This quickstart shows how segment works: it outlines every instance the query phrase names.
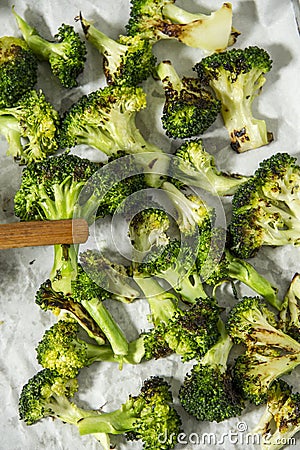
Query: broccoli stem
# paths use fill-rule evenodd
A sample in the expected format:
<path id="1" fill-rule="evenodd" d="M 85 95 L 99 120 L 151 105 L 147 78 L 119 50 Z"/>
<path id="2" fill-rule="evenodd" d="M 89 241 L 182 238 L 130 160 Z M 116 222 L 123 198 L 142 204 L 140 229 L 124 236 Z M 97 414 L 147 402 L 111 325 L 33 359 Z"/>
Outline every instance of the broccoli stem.
<path id="1" fill-rule="evenodd" d="M 174 4 L 169 2 L 163 8 L 163 15 L 172 21 L 183 24 L 188 24 L 186 23 L 192 22 L 196 20 L 206 20 L 211 16 L 204 14 L 199 13 L 197 14 L 188 12 Z"/>
<path id="2" fill-rule="evenodd" d="M 176 270 L 168 269 L 160 275 L 156 275 L 168 282 L 171 286 L 180 296 L 184 301 L 191 303 L 195 303 L 196 299 L 201 298 L 205 298 L 208 296 L 205 292 L 200 278 L 198 274 L 194 272 L 190 274 L 188 273 L 184 274 L 184 277 L 180 276 L 180 275 Z"/>
<path id="3" fill-rule="evenodd" d="M 80 435 L 92 434 L 97 433 L 104 433 L 116 435 L 117 434 L 123 434 L 132 430 L 135 428 L 135 423 L 138 417 L 133 408 L 125 406 L 115 411 L 108 413 L 104 413 L 100 415 L 96 416 L 84 417 L 78 424 L 77 423 Z"/>
<path id="4" fill-rule="evenodd" d="M 156 72 L 159 78 L 162 82 L 164 87 L 167 89 L 169 85 L 173 90 L 180 92 L 183 87 L 182 82 L 180 78 L 173 65 L 168 61 L 164 61 L 158 65 L 156 69 Z"/>
<path id="5" fill-rule="evenodd" d="M 21 156 L 23 152 L 23 147 L 21 143 L 21 136 L 19 124 L 17 120 L 13 117 L 8 115 L 0 115 L 0 133 L 7 139 L 9 146 L 7 151 L 7 155 L 17 158 Z"/>
<path id="6" fill-rule="evenodd" d="M 111 346 L 113 351 L 116 356 L 122 356 L 128 354 L 128 343 L 125 336 L 112 317 L 108 310 L 104 306 L 102 301 L 97 298 L 89 300 L 81 301 L 83 306 L 99 326 L 107 338 Z"/>
<path id="7" fill-rule="evenodd" d="M 227 363 L 230 352 L 233 346 L 233 342 L 226 331 L 225 325 L 223 321 L 219 318 L 218 325 L 218 329 L 220 333 L 220 337 L 216 344 L 208 350 L 204 356 L 201 360 L 201 365 L 205 365 L 214 367 L 215 366 L 220 366 L 220 370 L 225 372 L 227 368 Z"/>
<path id="8" fill-rule="evenodd" d="M 77 276 L 78 266 L 78 253 L 79 245 L 77 244 L 66 245 L 62 244 L 58 244 L 53 246 L 54 250 L 54 262 L 50 273 L 50 277 L 52 284 L 53 289 L 57 292 L 61 292 L 66 295 L 71 294 L 72 290 L 71 284 L 73 280 L 75 280 Z"/>
<path id="9" fill-rule="evenodd" d="M 228 274 L 230 278 L 239 280 L 240 281 L 251 288 L 257 293 L 265 298 L 269 303 L 271 305 L 280 311 L 282 308 L 282 302 L 277 295 L 278 289 L 273 286 L 270 282 L 257 272 L 253 266 L 246 261 L 235 257 L 227 250 L 225 250 L 226 257 L 229 262 L 228 267 Z"/>

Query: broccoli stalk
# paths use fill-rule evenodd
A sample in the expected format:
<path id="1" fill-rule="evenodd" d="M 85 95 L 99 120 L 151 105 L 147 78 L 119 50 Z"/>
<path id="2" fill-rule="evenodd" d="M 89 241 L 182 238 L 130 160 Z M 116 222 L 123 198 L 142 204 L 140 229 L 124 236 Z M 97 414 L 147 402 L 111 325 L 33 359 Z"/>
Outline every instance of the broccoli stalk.
<path id="1" fill-rule="evenodd" d="M 253 118 L 252 103 L 266 81 L 265 74 L 271 70 L 272 62 L 268 53 L 263 49 L 256 47 L 249 47 L 245 49 L 234 49 L 214 54 L 204 58 L 198 63 L 194 67 L 201 81 L 210 86 L 221 103 L 221 114 L 230 137 L 231 146 L 236 152 L 240 153 L 266 145 L 273 139 L 272 134 L 267 131 L 265 120 Z"/>
<path id="2" fill-rule="evenodd" d="M 156 58 L 152 51 L 152 45 L 149 40 L 145 39 L 141 36 L 119 36 L 118 41 L 113 40 L 98 29 L 90 22 L 86 20 L 80 14 L 80 20 L 86 39 L 103 55 L 104 59 L 103 63 L 105 76 L 108 84 L 125 84 L 128 86 L 135 86 L 139 84 L 150 76 L 154 68 L 156 62 Z"/>
<path id="3" fill-rule="evenodd" d="M 58 143 L 58 133 L 60 121 L 59 115 L 52 105 L 47 101 L 43 92 L 41 91 L 30 90 L 20 98 L 13 107 L 0 109 L 0 133 L 5 136 L 9 144 L 7 154 L 11 156 L 21 164 L 42 160 L 56 152 L 59 148 Z"/>
<path id="4" fill-rule="evenodd" d="M 162 39 L 175 39 L 190 47 L 202 49 L 211 52 L 223 50 L 234 42 L 239 33 L 232 28 L 232 5 L 229 3 L 224 3 L 217 11 L 213 12 L 209 15 L 205 14 L 192 14 L 174 5 L 175 0 L 131 0 L 132 4 L 129 21 L 126 27 L 128 34 L 132 36 L 141 35 L 149 39 L 154 43 Z"/>
<path id="5" fill-rule="evenodd" d="M 150 308 L 150 319 L 155 327 L 149 331 L 144 333 L 145 359 L 159 358 L 164 357 L 172 353 L 180 355 L 183 361 L 187 361 L 191 359 L 200 357 L 217 341 L 219 334 L 216 325 L 219 318 L 220 309 L 214 300 L 207 297 L 202 299 L 200 298 L 187 310 L 183 310 L 177 306 L 177 299 L 175 295 L 167 291 L 164 291 L 155 279 L 151 278 L 140 278 L 136 273 L 134 278 L 144 293 Z"/>
<path id="6" fill-rule="evenodd" d="M 49 62 L 52 72 L 59 80 L 62 85 L 66 88 L 72 88 L 78 86 L 77 78 L 83 71 L 86 58 L 86 48 L 85 44 L 81 39 L 72 26 L 64 24 L 58 29 L 58 33 L 54 36 L 56 40 L 51 42 L 43 38 L 38 34 L 37 30 L 32 27 L 22 18 L 17 14 L 13 8 L 12 10 L 19 28 L 28 46 L 37 57 L 41 59 Z"/>
<path id="7" fill-rule="evenodd" d="M 79 335 L 80 327 L 77 321 L 71 317 L 65 317 L 57 322 L 49 329 L 44 334 L 36 349 L 37 357 L 38 362 L 45 368 L 54 370 L 63 377 L 74 378 L 76 377 L 80 369 L 89 366 L 97 361 L 114 362 L 120 363 L 120 358 L 117 358 L 110 344 L 99 345 L 95 343 L 89 342 Z M 137 364 L 142 360 L 144 353 L 143 337 L 140 337 L 135 340 L 130 342 L 128 346 L 128 353 L 122 357 L 122 363 L 133 364 Z"/>
<path id="8" fill-rule="evenodd" d="M 183 139 L 202 134 L 214 123 L 220 110 L 221 103 L 211 95 L 208 90 L 204 88 L 199 79 L 190 77 L 186 77 L 180 78 L 170 61 L 163 61 L 156 67 L 156 73 L 161 81 L 165 94 L 165 100 L 161 117 L 162 125 L 168 137 Z"/>
<path id="9" fill-rule="evenodd" d="M 14 106 L 21 97 L 29 91 L 33 89 L 37 81 L 37 61 L 35 56 L 26 43 L 25 40 L 10 36 L 4 36 L 0 38 L 0 108 L 5 108 Z"/>
<path id="10" fill-rule="evenodd" d="M 233 195 L 241 184 L 247 181 L 250 177 L 237 174 L 231 174 L 219 170 L 215 164 L 215 158 L 205 150 L 201 139 L 195 139 L 193 140 L 189 140 L 183 143 L 178 147 L 172 160 L 172 166 L 173 176 L 179 179 L 188 185 L 201 188 L 213 194 L 222 196 Z"/>
<path id="11" fill-rule="evenodd" d="M 260 163 L 259 167 L 248 181 L 239 187 L 232 200 L 232 218 L 229 226 L 230 248 L 238 257 L 247 258 L 254 256 L 263 245 L 271 246 L 296 245 L 300 244 L 299 235 L 300 231 L 299 182 L 300 169 L 295 157 L 285 153 L 278 153 Z"/>
<path id="12" fill-rule="evenodd" d="M 276 327 L 278 325 L 276 321 L 275 316 L 267 307 L 265 303 L 257 297 L 245 297 L 230 310 L 226 327 L 229 334 L 235 343 L 243 343 L 246 347 L 246 351 L 237 358 L 234 367 L 234 376 L 244 398 L 250 400 L 252 403 L 259 404 L 266 401 L 267 392 L 272 382 L 283 375 L 292 371 L 300 362 L 300 344 L 295 340 Z"/>
<path id="13" fill-rule="evenodd" d="M 142 440 L 144 450 L 166 450 L 174 448 L 176 444 L 178 435 L 180 431 L 181 421 L 178 414 L 172 405 L 172 397 L 169 384 L 160 377 L 152 377 L 144 381 L 140 393 L 136 396 L 130 396 L 128 400 L 118 410 L 111 412 L 102 414 L 98 416 L 84 417 L 78 424 L 79 431 L 81 435 L 97 433 L 106 433 L 115 435 L 120 434 L 125 434 L 128 440 Z M 162 441 L 162 436 L 166 438 Z"/>
<path id="14" fill-rule="evenodd" d="M 220 333 L 220 337 L 217 343 L 212 347 L 206 353 L 185 378 L 179 392 L 179 400 L 186 411 L 198 420 L 205 421 L 214 421 L 219 422 L 240 415 L 244 407 L 244 402 L 239 394 L 233 381 L 231 370 L 228 364 L 228 358 L 233 345 L 233 342 L 226 332 L 224 324 L 220 318 L 218 325 Z"/>
<path id="15" fill-rule="evenodd" d="M 283 304 L 279 315 L 280 327 L 284 332 L 299 342 L 300 342 L 300 274 L 296 273 L 293 278 L 291 282 L 287 292 L 284 298 Z"/>

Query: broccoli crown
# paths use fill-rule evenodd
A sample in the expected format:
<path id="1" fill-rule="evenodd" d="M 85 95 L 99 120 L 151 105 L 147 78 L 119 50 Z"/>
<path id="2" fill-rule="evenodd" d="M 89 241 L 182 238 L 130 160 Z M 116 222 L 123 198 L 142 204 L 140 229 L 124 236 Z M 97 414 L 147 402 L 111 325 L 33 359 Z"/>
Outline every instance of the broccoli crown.
<path id="1" fill-rule="evenodd" d="M 265 121 L 253 118 L 252 107 L 252 103 L 258 92 L 265 82 L 265 73 L 270 71 L 272 66 L 272 62 L 268 52 L 261 48 L 253 46 L 243 49 L 233 49 L 211 55 L 202 59 L 194 68 L 198 74 L 199 78 L 202 83 L 210 85 L 216 96 L 221 102 L 221 112 L 225 126 L 229 132 L 232 148 L 239 153 L 268 144 L 272 139 L 271 133 L 267 132 Z"/>
<path id="2" fill-rule="evenodd" d="M 161 80 L 165 93 L 165 100 L 161 119 L 164 130 L 165 129 L 167 136 L 174 138 L 187 138 L 201 134 L 209 128 L 216 119 L 221 107 L 220 101 L 215 98 L 207 89 L 203 88 L 202 84 L 198 78 L 186 77 L 180 78 L 176 72 L 170 61 L 162 61 L 157 68 L 157 73 Z"/>
<path id="3" fill-rule="evenodd" d="M 54 371 L 47 369 L 43 369 L 31 378 L 23 388 L 20 395 L 19 402 L 19 411 L 20 419 L 25 421 L 26 424 L 31 425 L 43 418 L 48 416 L 53 417 L 57 417 L 57 409 L 59 409 L 60 399 L 65 398 L 72 397 L 79 387 L 76 379 L 67 379 L 60 376 Z"/>
<path id="4" fill-rule="evenodd" d="M 62 376 L 68 378 L 75 378 L 79 370 L 89 364 L 89 361 L 87 347 L 83 340 L 79 340 L 77 337 L 79 330 L 79 326 L 75 319 L 71 318 L 67 320 L 60 320 L 56 323 L 48 330 L 44 334 L 36 349 L 38 362 L 42 365 L 42 367 L 54 370 Z"/>
<path id="5" fill-rule="evenodd" d="M 185 378 L 183 384 L 180 389 L 179 398 L 182 405 L 187 412 L 201 421 L 212 421 L 220 422 L 229 418 L 239 416 L 244 408 L 244 403 L 235 385 L 232 377 L 230 367 L 225 372 L 221 365 L 212 366 L 203 364 L 200 362 L 194 366 L 189 374 Z"/>
<path id="6" fill-rule="evenodd" d="M 75 31 L 73 26 L 62 24 L 59 28 L 57 34 L 54 36 L 56 41 L 55 43 L 51 45 L 51 51 L 49 55 L 49 62 L 53 73 L 59 80 L 64 87 L 68 88 L 72 88 L 78 85 L 77 77 L 83 72 L 86 59 L 86 47 L 84 41 L 81 39 L 79 34 Z"/>
<path id="7" fill-rule="evenodd" d="M 196 358 L 202 357 L 217 341 L 219 337 L 219 332 L 217 326 L 220 313 L 220 308 L 214 299 L 208 297 L 204 299 L 200 298 L 189 309 L 184 311 L 178 308 L 173 316 L 167 321 L 162 321 L 152 330 L 144 334 L 145 359 L 157 359 L 174 352 L 181 355 L 183 361 L 187 361 Z"/>
<path id="8" fill-rule="evenodd" d="M 233 174 L 221 171 L 216 167 L 215 158 L 205 150 L 202 140 L 198 138 L 185 141 L 178 147 L 175 153 L 175 157 L 172 161 L 174 176 L 178 176 L 189 185 L 196 186 L 218 195 L 230 195 L 234 194 L 239 186 L 249 179 L 249 177 L 237 174 Z"/>
<path id="9" fill-rule="evenodd" d="M 54 108 L 46 99 L 44 93 L 41 91 L 30 90 L 23 95 L 12 108 L 2 108 L 0 111 L 0 117 L 1 121 L 0 128 L 0 133 L 5 134 L 10 144 L 7 154 L 8 153 L 21 163 L 30 163 L 33 161 L 43 160 L 54 153 L 58 150 L 58 138 L 60 122 L 59 114 Z M 10 139 L 12 127 L 18 135 L 18 140 L 20 144 L 15 144 Z M 24 139 L 24 144 L 21 140 Z"/>
<path id="10" fill-rule="evenodd" d="M 136 112 L 146 107 L 146 96 L 142 89 L 123 85 L 124 86 L 107 86 L 82 97 L 64 113 L 62 120 L 60 135 L 60 146 L 64 148 L 82 144 L 90 145 L 98 149 L 111 156 L 120 151 L 125 151 L 132 146 L 136 145 L 134 119 Z M 126 142 L 130 136 L 130 143 Z M 138 151 L 142 151 L 141 146 Z"/>
<path id="11" fill-rule="evenodd" d="M 230 245 L 235 254 L 244 258 L 253 257 L 263 245 L 280 246 L 290 244 L 298 245 L 299 215 L 298 211 L 299 181 L 300 170 L 295 158 L 286 153 L 278 153 L 261 162 L 259 167 L 251 178 L 238 189 L 232 200 L 233 211 L 232 218 L 229 228 L 231 242 Z"/>
<path id="12" fill-rule="evenodd" d="M 21 186 L 15 196 L 15 214 L 22 220 L 45 220 L 66 219 L 73 218 L 79 208 L 79 198 L 82 188 L 91 177 L 98 169 L 97 164 L 87 159 L 66 153 L 65 154 L 54 156 L 43 161 L 35 162 L 29 165 L 23 170 Z M 87 221 L 91 212 L 98 204 L 97 202 L 85 199 L 87 205 L 81 205 L 80 212 L 85 216 L 85 212 L 90 212 L 86 216 Z"/>
<path id="13" fill-rule="evenodd" d="M 159 39 L 157 32 L 160 26 L 163 22 L 162 9 L 165 4 L 170 3 L 170 0 L 131 0 L 131 4 L 130 17 L 128 22 L 126 26 L 127 34 L 130 36 L 142 35 L 154 41 Z"/>
<path id="14" fill-rule="evenodd" d="M 29 90 L 33 88 L 37 81 L 37 59 L 24 40 L 14 37 L 8 36 L 0 37 L 0 108 L 10 107 L 14 106 L 19 99 Z"/>
<path id="15" fill-rule="evenodd" d="M 94 418 L 87 418 L 80 421 L 78 425 L 80 434 L 84 435 L 92 433 L 104 432 L 114 434 L 125 434 L 128 440 L 142 440 L 144 450 L 166 450 L 174 448 L 176 444 L 181 425 L 181 421 L 178 414 L 171 404 L 173 400 L 169 384 L 161 377 L 156 376 L 145 380 L 140 392 L 137 396 L 130 396 L 126 403 L 118 410 L 110 413 L 104 413 Z M 162 435 L 165 439 L 161 439 Z"/>
<path id="16" fill-rule="evenodd" d="M 91 301 L 96 298 L 102 301 L 109 298 L 110 296 L 109 292 L 104 289 L 94 281 L 92 277 L 87 273 L 81 265 L 79 265 L 76 279 L 72 281 L 72 297 L 75 302 L 81 302 L 84 300 Z"/>

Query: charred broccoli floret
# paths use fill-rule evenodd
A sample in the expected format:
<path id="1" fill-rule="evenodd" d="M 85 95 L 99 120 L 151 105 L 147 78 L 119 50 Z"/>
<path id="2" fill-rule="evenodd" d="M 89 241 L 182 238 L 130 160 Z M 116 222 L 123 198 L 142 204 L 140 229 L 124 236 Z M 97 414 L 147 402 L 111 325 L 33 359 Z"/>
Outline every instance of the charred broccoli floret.
<path id="1" fill-rule="evenodd" d="M 26 43 L 25 40 L 10 36 L 4 36 L 0 38 L 0 108 L 5 108 L 14 106 L 21 97 L 29 91 L 33 89 L 37 81 L 37 61 L 35 56 Z"/>
<path id="2" fill-rule="evenodd" d="M 190 13 L 174 5 L 175 0 L 131 0 L 131 6 L 130 17 L 126 28 L 128 34 L 132 36 L 141 35 L 153 41 L 154 43 L 162 39 L 175 39 L 191 47 L 203 49 L 210 52 L 221 51 L 234 42 L 239 33 L 232 26 L 232 5 L 229 3 L 224 3 L 217 11 L 213 12 L 209 15 L 200 13 L 196 14 Z"/>
<path id="3" fill-rule="evenodd" d="M 244 402 L 237 389 L 233 380 L 231 368 L 228 363 L 229 354 L 233 345 L 232 341 L 226 332 L 223 322 L 219 320 L 220 337 L 216 344 L 211 348 L 207 352 L 185 377 L 179 392 L 179 398 L 182 405 L 187 412 L 201 421 L 214 421 L 219 422 L 240 415 L 244 407 Z"/>
<path id="4" fill-rule="evenodd" d="M 47 99 L 42 91 L 30 90 L 19 99 L 12 108 L 0 108 L 0 133 L 6 137 L 9 145 L 7 155 L 12 156 L 15 160 L 21 164 L 28 164 L 34 161 L 39 161 L 44 159 L 58 151 L 58 139 L 60 123 L 59 114 Z"/>
<path id="5" fill-rule="evenodd" d="M 252 177 L 237 190 L 232 201 L 232 219 L 229 225 L 230 247 L 237 256 L 247 258 L 254 256 L 263 245 L 272 246 L 299 245 L 300 218 L 299 207 L 299 183 L 300 169 L 295 157 L 285 153 L 278 153 L 263 161 Z"/>
<path id="6" fill-rule="evenodd" d="M 153 72 L 156 62 L 156 58 L 153 53 L 151 42 L 140 35 L 132 36 L 134 37 L 120 35 L 117 41 L 112 39 L 98 29 L 90 22 L 80 16 L 81 24 L 86 38 L 103 56 L 103 61 L 104 73 L 108 84 L 115 84 L 119 85 L 124 84 L 130 86 L 136 86 L 149 77 Z"/>
<path id="7" fill-rule="evenodd" d="M 51 42 L 41 37 L 36 29 L 32 27 L 12 9 L 19 28 L 28 46 L 38 58 L 49 62 L 53 75 L 58 78 L 61 84 L 66 88 L 72 88 L 78 85 L 77 77 L 83 72 L 86 59 L 86 47 L 84 42 L 71 25 L 63 24 L 59 27 L 57 34 L 54 36 L 55 41 Z"/>
<path id="8" fill-rule="evenodd" d="M 35 220 L 48 220 L 71 219 L 75 217 L 86 219 L 88 223 L 92 223 L 95 219 L 101 193 L 101 183 L 95 184 L 84 199 L 80 199 L 81 191 L 94 173 L 98 170 L 98 165 L 90 160 L 66 153 L 61 155 L 51 157 L 43 161 L 31 163 L 23 171 L 21 185 L 15 196 L 15 215 L 24 221 Z M 54 246 L 54 261 L 50 276 L 51 281 L 57 290 L 66 293 L 71 293 L 71 281 L 77 277 L 77 264 L 78 244 L 63 245 L 58 244 Z"/>
<path id="9" fill-rule="evenodd" d="M 162 125 L 168 137 L 181 139 L 188 138 L 202 134 L 214 123 L 220 110 L 221 104 L 202 84 L 198 78 L 188 77 L 180 77 L 173 66 L 170 61 L 163 61 L 156 67 L 156 73 L 161 81 L 164 89 L 165 97 L 161 119 Z"/>
<path id="10" fill-rule="evenodd" d="M 120 363 L 120 359 L 117 359 L 111 345 L 107 344 L 101 345 L 95 343 L 89 342 L 80 335 L 80 327 L 77 321 L 71 317 L 65 317 L 53 325 L 50 329 L 46 330 L 36 349 L 38 362 L 44 367 L 55 371 L 63 377 L 75 378 L 80 369 L 88 366 L 97 361 L 114 362 Z M 141 337 L 134 341 L 130 342 L 128 348 L 128 353 L 122 357 L 122 363 L 137 364 L 141 361 L 144 355 L 144 351 L 143 338 Z"/>
<path id="11" fill-rule="evenodd" d="M 277 322 L 274 313 L 269 310 L 264 302 L 257 297 L 245 297 L 230 310 L 227 325 L 227 330 L 232 339 L 236 343 L 243 343 L 246 347 L 246 351 L 237 357 L 234 366 L 234 377 L 244 398 L 249 400 L 256 405 L 265 402 L 267 397 L 267 392 L 273 381 L 279 378 L 284 374 L 291 372 L 300 362 L 300 344 L 295 340 L 277 328 Z"/>
<path id="12" fill-rule="evenodd" d="M 222 196 L 233 195 L 239 186 L 249 179 L 249 177 L 237 174 L 233 174 L 221 171 L 216 166 L 214 157 L 205 150 L 202 140 L 200 138 L 184 141 L 177 149 L 172 160 L 172 166 L 173 176 L 179 179 L 188 185 L 201 188 L 213 194 Z"/>
<path id="13" fill-rule="evenodd" d="M 267 131 L 266 122 L 262 119 L 257 119 L 253 117 L 252 108 L 252 103 L 266 81 L 265 74 L 271 70 L 272 62 L 267 50 L 254 46 L 243 49 L 233 49 L 218 53 L 213 54 L 204 58 L 198 63 L 194 67 L 202 83 L 206 84 L 210 86 L 221 103 L 221 114 L 229 134 L 232 148 L 239 153 L 266 145 L 273 139 L 272 134 Z"/>
<path id="14" fill-rule="evenodd" d="M 284 298 L 283 304 L 279 316 L 279 321 L 280 327 L 285 333 L 289 335 L 297 341 L 300 342 L 300 274 L 296 273 L 293 278 L 291 282 L 287 292 Z"/>

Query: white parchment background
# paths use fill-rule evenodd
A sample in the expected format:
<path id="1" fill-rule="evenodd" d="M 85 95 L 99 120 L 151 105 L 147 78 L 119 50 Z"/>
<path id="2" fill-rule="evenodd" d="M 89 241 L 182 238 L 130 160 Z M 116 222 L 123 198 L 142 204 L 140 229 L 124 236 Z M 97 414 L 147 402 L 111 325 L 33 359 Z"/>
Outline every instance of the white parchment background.
<path id="1" fill-rule="evenodd" d="M 35 293 L 39 286 L 48 276 L 53 257 L 51 248 L 31 248 L 19 250 L 8 250 L 0 252 L 0 390 L 0 450 L 71 450 L 95 449 L 100 447 L 91 437 L 80 438 L 75 428 L 47 419 L 29 428 L 18 420 L 18 398 L 21 388 L 39 368 L 35 358 L 35 348 L 43 333 L 55 320 L 51 315 L 40 310 L 34 303 Z M 269 74 L 262 94 L 254 104 L 255 116 L 265 118 L 269 130 L 274 133 L 275 140 L 269 146 L 240 155 L 235 154 L 228 146 L 227 135 L 219 119 L 204 136 L 205 147 L 215 155 L 218 166 L 225 170 L 247 174 L 251 174 L 261 160 L 279 151 L 285 151 L 300 157 L 299 120 L 300 91 L 299 86 L 300 60 L 300 43 L 292 6 L 289 0 L 233 0 L 234 26 L 242 33 L 236 46 L 259 45 L 269 51 L 273 60 L 273 69 Z M 129 0 L 96 1 L 58 0 L 17 1 L 1 0 L 0 5 L 0 23 L 2 35 L 19 35 L 11 10 L 13 3 L 17 12 L 22 15 L 48 39 L 54 35 L 62 22 L 71 23 L 80 10 L 87 19 L 93 19 L 96 26 L 113 38 L 124 32 L 129 13 Z M 191 365 L 183 365 L 176 356 L 161 361 L 144 363 L 136 367 L 126 367 L 120 372 L 115 364 L 96 364 L 80 373 L 80 390 L 75 400 L 82 406 L 98 408 L 104 405 L 104 410 L 109 411 L 117 407 L 126 400 L 129 393 L 136 394 L 144 378 L 155 374 L 165 376 L 172 385 L 176 402 L 181 379 Z M 247 437 L 263 409 L 248 407 L 242 417 L 219 424 L 198 423 L 186 416 L 178 405 L 183 420 L 184 430 L 191 438 L 186 445 L 178 444 L 178 449 L 185 448 L 191 450 L 210 449 L 223 450 L 260 448 Z M 82 95 L 104 85 L 101 56 L 88 44 L 88 58 L 84 74 L 79 78 L 80 86 L 70 91 L 62 89 L 52 77 L 46 64 L 41 64 L 38 86 L 42 88 L 58 110 L 62 111 Z M 280 293 L 284 293 L 293 274 L 299 270 L 299 250 L 287 248 L 265 249 L 252 261 L 259 271 L 280 287 Z M 150 78 L 144 85 L 148 95 L 148 108 L 139 114 L 138 123 L 145 137 L 168 151 L 178 145 L 165 137 L 160 126 L 159 116 L 163 100 L 163 94 L 160 85 Z M 16 220 L 13 214 L 13 196 L 19 185 L 21 170 L 6 154 L 6 141 L 0 137 L 0 222 L 10 222 Z M 195 75 L 191 67 L 203 56 L 201 51 L 188 48 L 176 42 L 159 42 L 154 49 L 159 59 L 171 59 L 180 75 Z M 130 339 L 135 338 L 146 325 L 144 303 L 129 305 L 111 305 L 112 311 Z M 216 9 L 221 6 L 221 1 L 178 0 L 177 4 L 195 13 L 201 7 Z M 114 440 L 121 449 L 141 449 L 141 443 L 128 443 L 121 437 Z M 215 433 L 216 442 L 213 446 L 202 440 L 205 433 Z M 296 370 L 288 380 L 298 389 L 300 371 Z M 225 289 L 219 293 L 222 305 L 227 303 L 229 290 Z M 94 157 L 94 153 L 83 149 L 75 149 L 81 154 Z M 297 444 L 289 449 L 300 447 L 300 436 Z M 230 212 L 227 200 L 224 208 Z"/>

